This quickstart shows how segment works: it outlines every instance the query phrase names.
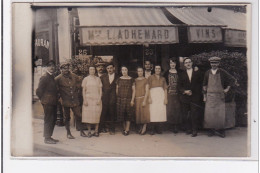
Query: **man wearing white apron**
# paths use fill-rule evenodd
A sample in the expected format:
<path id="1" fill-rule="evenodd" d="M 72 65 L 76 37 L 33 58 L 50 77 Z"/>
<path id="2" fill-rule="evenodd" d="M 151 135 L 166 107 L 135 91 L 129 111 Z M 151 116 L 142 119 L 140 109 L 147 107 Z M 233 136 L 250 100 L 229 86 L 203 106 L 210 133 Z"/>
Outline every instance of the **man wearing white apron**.
<path id="1" fill-rule="evenodd" d="M 215 134 L 223 138 L 225 137 L 225 117 L 226 119 L 225 110 L 225 94 L 228 93 L 233 82 L 234 78 L 231 77 L 225 70 L 218 68 L 220 63 L 221 58 L 217 57 L 213 57 L 209 58 L 211 69 L 206 72 L 204 77 L 203 86 L 203 90 L 205 106 L 204 124 L 204 128 L 206 128 L 210 129 L 208 135 L 209 137 Z"/>

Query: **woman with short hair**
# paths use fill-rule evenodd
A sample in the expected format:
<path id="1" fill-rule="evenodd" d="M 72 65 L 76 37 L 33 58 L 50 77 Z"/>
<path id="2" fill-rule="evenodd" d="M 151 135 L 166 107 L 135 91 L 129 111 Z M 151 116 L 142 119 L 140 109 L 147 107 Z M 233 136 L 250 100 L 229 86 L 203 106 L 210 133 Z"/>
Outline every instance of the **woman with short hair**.
<path id="1" fill-rule="evenodd" d="M 95 66 L 89 66 L 89 75 L 83 79 L 82 84 L 83 92 L 82 90 L 83 96 L 82 116 L 82 122 L 87 123 L 88 134 L 86 135 L 89 137 L 93 136 L 98 137 L 99 135 L 98 130 L 100 119 L 102 108 L 101 95 L 102 97 L 102 84 L 100 78 L 95 75 Z M 91 124 L 95 124 L 95 131 L 92 135 L 91 130 Z"/>
<path id="2" fill-rule="evenodd" d="M 128 75 L 128 69 L 126 66 L 122 66 L 121 68 L 122 76 L 117 80 L 116 85 L 117 85 L 116 89 L 117 97 L 117 121 L 119 122 L 123 122 L 123 135 L 125 136 L 129 135 L 130 126 L 130 122 L 134 120 L 134 112 L 133 105 L 134 107 L 135 89 L 135 82 L 133 78 L 129 76 Z"/>

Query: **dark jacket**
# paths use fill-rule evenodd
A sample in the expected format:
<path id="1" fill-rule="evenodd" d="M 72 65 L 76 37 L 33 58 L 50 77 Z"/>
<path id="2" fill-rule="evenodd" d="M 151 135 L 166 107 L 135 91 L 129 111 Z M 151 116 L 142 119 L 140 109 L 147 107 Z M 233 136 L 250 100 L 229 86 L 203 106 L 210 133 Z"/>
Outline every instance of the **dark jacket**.
<path id="1" fill-rule="evenodd" d="M 195 71 L 193 70 L 191 79 L 191 83 L 190 81 L 187 73 L 186 70 L 179 74 L 178 83 L 178 91 L 180 95 L 180 98 L 181 102 L 185 103 L 189 103 L 192 102 L 196 104 L 201 104 L 202 98 L 202 84 L 203 80 L 202 75 L 200 71 Z M 192 91 L 192 95 L 190 96 L 183 94 L 185 90 L 190 90 Z"/>
<path id="2" fill-rule="evenodd" d="M 108 74 L 104 74 L 100 77 L 102 84 L 102 94 L 103 96 L 101 97 L 106 97 L 110 98 L 112 97 L 116 97 L 116 82 L 119 76 L 116 74 L 115 74 L 113 82 L 110 84 L 109 80 L 109 76 Z"/>
<path id="3" fill-rule="evenodd" d="M 55 79 L 60 95 L 62 99 L 62 105 L 65 107 L 73 107 L 78 106 L 80 105 L 79 92 L 81 92 L 81 81 L 80 77 L 73 73 L 68 73 L 70 74 L 66 76 L 62 74 L 58 75 Z"/>
<path id="4" fill-rule="evenodd" d="M 36 91 L 36 94 L 39 98 L 42 104 L 51 105 L 57 105 L 58 97 L 58 92 L 56 84 L 54 78 L 54 76 L 46 72 L 40 79 L 40 81 L 38 87 Z"/>

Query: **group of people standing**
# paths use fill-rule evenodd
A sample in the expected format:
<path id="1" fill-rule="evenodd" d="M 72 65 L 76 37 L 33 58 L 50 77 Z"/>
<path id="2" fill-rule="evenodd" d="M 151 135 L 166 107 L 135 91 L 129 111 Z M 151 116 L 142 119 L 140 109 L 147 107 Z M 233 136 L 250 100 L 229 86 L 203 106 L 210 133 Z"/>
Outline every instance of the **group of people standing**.
<path id="1" fill-rule="evenodd" d="M 51 138 L 56 120 L 56 105 L 59 98 L 61 98 L 65 116 L 65 124 L 68 139 L 75 139 L 70 130 L 70 109 L 73 111 L 76 122 L 76 126 L 79 130 L 82 137 L 98 137 L 100 132 L 105 132 L 109 131 L 111 135 L 115 134 L 115 126 L 117 122 L 122 122 L 122 134 L 126 136 L 129 135 L 131 122 L 135 122 L 139 127 L 137 132 L 141 135 L 145 135 L 148 127 L 150 130 L 150 134 L 162 134 L 162 123 L 168 121 L 172 126 L 173 132 L 177 134 L 180 127 L 193 137 L 197 136 L 200 121 L 199 116 L 200 112 L 199 109 L 204 109 L 202 102 L 203 99 L 205 103 L 204 127 L 210 129 L 207 136 L 218 135 L 225 138 L 225 93 L 229 92 L 231 86 L 234 79 L 231 75 L 222 69 L 218 68 L 221 59 L 215 56 L 209 59 L 212 68 L 203 75 L 197 67 L 194 68 L 191 58 L 186 57 L 183 62 L 185 70 L 181 70 L 177 67 L 177 61 L 173 58 L 169 59 L 169 63 L 170 69 L 162 74 L 162 69 L 160 64 L 154 65 L 154 74 L 152 71 L 150 61 L 145 61 L 144 68 L 138 66 L 136 71 L 138 78 L 133 78 L 128 75 L 128 68 L 125 66 L 121 66 L 121 76 L 115 73 L 115 68 L 113 64 L 107 64 L 106 69 L 107 73 L 101 75 L 101 71 L 93 66 L 89 66 L 89 75 L 82 80 L 76 75 L 69 71 L 69 64 L 65 63 L 60 66 L 61 74 L 54 78 L 53 74 L 55 70 L 55 63 L 51 60 L 47 65 L 47 72 L 40 80 L 39 86 L 36 92 L 44 108 L 44 131 L 45 143 L 50 144 L 55 144 L 59 140 Z M 87 123 L 87 135 L 84 131 L 84 123 Z M 95 125 L 94 132 L 91 132 L 91 124 Z M 82 92 L 83 102 L 81 107 L 80 100 Z"/>

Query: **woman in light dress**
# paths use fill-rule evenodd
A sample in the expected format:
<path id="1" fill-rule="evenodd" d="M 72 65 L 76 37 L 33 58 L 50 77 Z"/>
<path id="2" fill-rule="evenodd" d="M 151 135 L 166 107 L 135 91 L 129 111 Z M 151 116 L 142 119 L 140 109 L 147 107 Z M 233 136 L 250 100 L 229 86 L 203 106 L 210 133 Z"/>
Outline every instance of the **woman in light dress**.
<path id="1" fill-rule="evenodd" d="M 88 133 L 88 137 L 94 136 L 97 137 L 99 136 L 98 130 L 100 119 L 102 108 L 101 95 L 102 97 L 102 85 L 101 81 L 99 77 L 95 76 L 95 67 L 90 65 L 89 70 L 89 75 L 83 79 L 82 83 L 83 93 L 83 97 L 82 116 L 82 122 L 87 124 Z M 91 130 L 91 124 L 95 124 L 95 131 L 92 135 Z"/>
<path id="2" fill-rule="evenodd" d="M 147 123 L 151 122 L 150 121 L 150 115 L 148 99 L 149 92 L 149 88 L 148 81 L 144 76 L 144 71 L 142 67 L 138 67 L 137 70 L 138 77 L 135 80 L 135 100 L 136 112 L 136 124 L 141 124 L 142 126 L 139 131 L 139 134 L 144 135 L 145 135 L 146 131 Z"/>

